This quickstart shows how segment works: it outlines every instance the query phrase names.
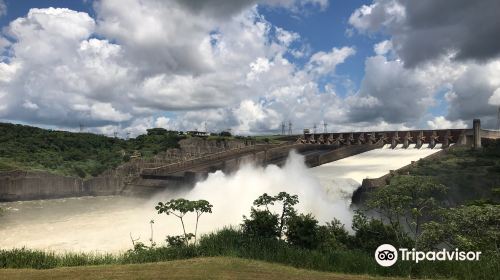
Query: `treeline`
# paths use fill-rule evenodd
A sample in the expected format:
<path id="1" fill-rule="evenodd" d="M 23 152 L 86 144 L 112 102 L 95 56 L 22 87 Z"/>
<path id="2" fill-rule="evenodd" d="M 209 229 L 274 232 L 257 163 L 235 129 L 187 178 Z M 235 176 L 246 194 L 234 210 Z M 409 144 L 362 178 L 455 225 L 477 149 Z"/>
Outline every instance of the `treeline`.
<path id="1" fill-rule="evenodd" d="M 63 131 L 48 130 L 29 126 L 4 123 L 0 123 L 0 171 L 19 169 L 23 170 L 30 169 L 51 171 L 58 174 L 84 177 L 96 176 L 108 169 L 116 167 L 124 162 L 130 160 L 131 156 L 140 154 L 144 158 L 151 157 L 166 149 L 178 147 L 178 142 L 186 136 L 159 128 L 148 130 L 148 133 L 128 140 L 87 133 L 75 133 Z"/>

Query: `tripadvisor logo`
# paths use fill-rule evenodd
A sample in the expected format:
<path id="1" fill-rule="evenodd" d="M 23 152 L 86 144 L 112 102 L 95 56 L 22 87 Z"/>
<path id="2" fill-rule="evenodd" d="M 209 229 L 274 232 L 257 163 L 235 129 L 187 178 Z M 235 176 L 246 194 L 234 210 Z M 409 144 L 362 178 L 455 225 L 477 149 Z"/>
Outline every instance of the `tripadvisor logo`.
<path id="1" fill-rule="evenodd" d="M 386 267 L 393 266 L 391 265 L 395 264 L 398 258 L 398 253 L 395 247 L 389 244 L 383 244 L 378 247 L 375 252 L 375 259 L 379 265 Z"/>
<path id="2" fill-rule="evenodd" d="M 456 249 L 451 251 L 444 249 L 437 251 L 428 251 L 430 252 L 418 251 L 415 249 L 410 250 L 406 248 L 399 248 L 399 251 L 393 246 L 389 244 L 383 244 L 378 247 L 375 252 L 375 259 L 379 265 L 386 267 L 392 266 L 397 262 L 398 258 L 403 261 L 413 261 L 417 263 L 424 260 L 431 261 L 444 261 L 448 260 L 453 261 L 478 261 L 482 252 L 475 252 L 471 251 L 467 252 Z"/>

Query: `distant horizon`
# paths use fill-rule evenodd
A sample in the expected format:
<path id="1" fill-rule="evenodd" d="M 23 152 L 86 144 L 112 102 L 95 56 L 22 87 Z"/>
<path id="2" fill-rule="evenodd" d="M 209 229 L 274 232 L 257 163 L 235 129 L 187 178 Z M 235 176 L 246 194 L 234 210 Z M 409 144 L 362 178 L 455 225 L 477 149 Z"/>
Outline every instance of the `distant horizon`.
<path id="1" fill-rule="evenodd" d="M 0 121 L 0 124 L 22 125 L 46 130 L 63 132 L 76 133 L 85 133 L 108 137 L 111 138 L 115 138 L 114 133 L 108 134 L 104 134 L 95 132 L 89 130 L 79 131 L 79 129 L 70 130 L 62 128 L 50 128 L 29 124 L 9 122 Z M 372 130 L 340 131 L 329 131 L 325 132 L 321 130 L 319 130 L 315 133 L 311 130 L 311 134 L 318 134 L 345 133 L 373 132 L 396 131 L 401 131 L 401 132 L 413 130 L 434 130 L 459 129 L 470 130 L 472 129 L 472 125 L 460 128 L 453 128 L 423 129 L 417 128 L 402 130 Z M 265 134 L 234 134 L 231 136 L 252 137 L 279 136 L 297 136 L 304 135 L 304 128 L 298 133 L 294 132 L 288 135 L 286 130 L 284 135 L 280 132 Z M 150 127 L 145 130 L 142 134 L 131 136 L 128 138 L 137 138 L 138 136 L 147 134 L 149 129 L 164 129 L 168 131 L 183 132 L 183 133 L 194 132 L 199 132 L 211 134 L 212 133 L 216 134 L 222 132 L 226 132 L 229 130 L 212 131 L 190 130 L 171 130 L 166 128 L 158 127 Z M 123 139 L 127 140 L 126 133 L 125 135 L 118 133 L 116 137 L 117 138 Z M 492 131 L 500 131 L 482 127 L 480 128 Z"/>

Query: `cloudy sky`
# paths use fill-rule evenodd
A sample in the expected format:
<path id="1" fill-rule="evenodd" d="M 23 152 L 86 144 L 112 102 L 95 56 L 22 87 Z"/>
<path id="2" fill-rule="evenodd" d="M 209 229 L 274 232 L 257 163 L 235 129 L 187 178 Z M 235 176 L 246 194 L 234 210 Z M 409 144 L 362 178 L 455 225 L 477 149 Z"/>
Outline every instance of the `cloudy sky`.
<path id="1" fill-rule="evenodd" d="M 58 129 L 75 130 L 82 124 L 90 131 L 111 135 L 115 132 L 136 135 L 151 127 L 163 127 L 170 129 L 218 131 L 228 129 L 243 134 L 281 133 L 281 122 L 292 122 L 295 133 L 317 125 L 319 132 L 327 122 L 329 131 L 349 131 L 418 128 L 470 127 L 473 118 L 481 118 L 484 127 L 497 128 L 497 107 L 500 103 L 500 1 L 432 0 L 407 1 L 403 0 L 346 1 L 312 0 L 4 0 L 0 0 L 0 121 L 20 123 Z"/>

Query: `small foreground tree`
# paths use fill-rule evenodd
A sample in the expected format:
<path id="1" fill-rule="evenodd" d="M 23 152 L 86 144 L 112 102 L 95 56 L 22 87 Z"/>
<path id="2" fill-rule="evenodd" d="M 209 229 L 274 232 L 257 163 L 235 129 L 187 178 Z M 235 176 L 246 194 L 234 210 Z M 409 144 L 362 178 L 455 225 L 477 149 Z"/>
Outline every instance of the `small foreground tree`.
<path id="1" fill-rule="evenodd" d="M 182 241 L 187 245 L 189 241 L 192 237 L 195 237 L 195 243 L 199 219 L 203 213 L 212 213 L 212 206 L 209 202 L 205 200 L 192 201 L 182 198 L 177 199 L 172 199 L 169 201 L 164 203 L 160 201 L 155 208 L 159 214 L 164 213 L 167 215 L 171 214 L 179 218 L 182 226 L 183 232 L 183 238 L 176 236 L 171 236 L 167 237 L 167 242 L 172 245 L 173 244 L 180 244 L 179 240 L 183 239 Z M 193 212 L 197 215 L 196 219 L 195 234 L 187 233 L 184 222 L 184 216 L 189 212 Z"/>

